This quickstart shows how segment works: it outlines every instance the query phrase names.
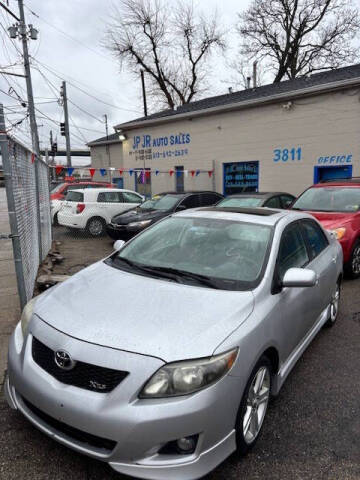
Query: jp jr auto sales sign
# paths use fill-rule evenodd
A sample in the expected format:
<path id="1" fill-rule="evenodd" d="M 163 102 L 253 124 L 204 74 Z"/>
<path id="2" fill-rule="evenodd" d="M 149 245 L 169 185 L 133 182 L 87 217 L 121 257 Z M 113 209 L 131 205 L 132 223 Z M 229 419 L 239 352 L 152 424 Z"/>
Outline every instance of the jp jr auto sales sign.
<path id="1" fill-rule="evenodd" d="M 191 137 L 190 133 L 184 133 L 180 132 L 164 136 L 158 136 L 156 137 L 148 134 L 133 136 L 132 148 L 129 152 L 130 156 L 134 155 L 136 160 L 156 159 L 173 157 L 186 156 L 189 154 L 189 146 L 191 143 Z"/>

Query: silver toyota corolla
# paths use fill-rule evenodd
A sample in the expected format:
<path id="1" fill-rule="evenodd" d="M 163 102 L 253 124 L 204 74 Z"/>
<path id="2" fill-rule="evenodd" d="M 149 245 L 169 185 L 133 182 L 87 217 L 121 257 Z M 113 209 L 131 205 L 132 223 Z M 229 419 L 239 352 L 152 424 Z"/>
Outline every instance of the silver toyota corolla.
<path id="1" fill-rule="evenodd" d="M 5 388 L 9 405 L 18 410 L 42 431 L 68 447 L 108 463 L 118 472 L 148 479 L 196 479 L 208 473 L 236 449 L 243 455 L 253 446 L 259 435 L 265 416 L 270 395 L 276 395 L 293 366 L 322 326 L 333 324 L 337 318 L 342 274 L 342 250 L 336 239 L 322 228 L 314 218 L 304 213 L 259 209 L 246 210 L 205 208 L 178 213 L 161 221 L 139 235 L 108 258 L 83 270 L 64 283 L 50 289 L 27 304 L 10 341 L 8 373 Z"/>

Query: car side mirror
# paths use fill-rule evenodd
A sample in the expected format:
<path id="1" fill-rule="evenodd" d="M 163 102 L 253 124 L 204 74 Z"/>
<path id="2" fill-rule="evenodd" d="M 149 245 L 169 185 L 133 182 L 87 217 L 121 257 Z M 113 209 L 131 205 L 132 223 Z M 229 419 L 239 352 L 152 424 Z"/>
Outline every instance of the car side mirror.
<path id="1" fill-rule="evenodd" d="M 182 211 L 186 209 L 186 206 L 182 205 L 179 205 L 176 209 L 176 211 Z"/>
<path id="2" fill-rule="evenodd" d="M 317 275 L 313 270 L 300 268 L 289 268 L 286 272 L 281 283 L 282 287 L 311 287 L 317 285 Z"/>
<path id="3" fill-rule="evenodd" d="M 122 250 L 120 249 L 124 246 L 125 242 L 126 241 L 122 240 L 118 239 L 120 240 L 116 240 L 113 245 L 114 250 L 117 251 Z"/>

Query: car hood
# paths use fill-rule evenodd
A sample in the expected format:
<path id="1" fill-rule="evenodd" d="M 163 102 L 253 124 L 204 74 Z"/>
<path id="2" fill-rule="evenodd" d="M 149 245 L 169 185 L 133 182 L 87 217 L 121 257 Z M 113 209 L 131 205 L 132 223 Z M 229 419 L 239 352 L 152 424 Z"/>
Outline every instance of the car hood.
<path id="1" fill-rule="evenodd" d="M 160 279 L 133 274 L 109 266 L 101 261 L 76 274 L 64 283 L 60 284 L 41 295 L 35 305 L 34 313 L 49 325 L 68 335 L 84 341 L 108 347 L 156 357 L 168 362 L 185 359 L 210 356 L 222 341 L 234 331 L 252 312 L 254 303 L 252 291 L 227 291 L 180 284 Z"/>
<path id="2" fill-rule="evenodd" d="M 166 211 L 152 210 L 145 211 L 138 208 L 134 208 L 122 214 L 117 215 L 112 218 L 111 222 L 121 225 L 126 225 L 129 223 L 147 220 L 159 219 L 165 217 L 171 213 Z"/>
<path id="3" fill-rule="evenodd" d="M 343 226 L 352 221 L 354 217 L 354 213 L 334 212 L 324 212 L 308 211 L 312 215 L 322 224 L 324 228 L 328 230 L 332 230 Z"/>

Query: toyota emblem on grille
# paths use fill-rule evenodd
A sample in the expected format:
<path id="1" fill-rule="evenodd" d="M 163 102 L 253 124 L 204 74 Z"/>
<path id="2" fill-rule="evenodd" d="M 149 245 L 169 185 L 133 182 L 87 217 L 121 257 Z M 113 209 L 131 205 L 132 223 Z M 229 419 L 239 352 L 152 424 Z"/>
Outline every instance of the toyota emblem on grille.
<path id="1" fill-rule="evenodd" d="M 76 364 L 76 363 L 72 358 L 69 353 L 63 350 L 59 350 L 55 352 L 54 357 L 56 365 L 60 368 L 64 370 L 70 370 L 74 368 Z"/>

